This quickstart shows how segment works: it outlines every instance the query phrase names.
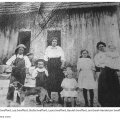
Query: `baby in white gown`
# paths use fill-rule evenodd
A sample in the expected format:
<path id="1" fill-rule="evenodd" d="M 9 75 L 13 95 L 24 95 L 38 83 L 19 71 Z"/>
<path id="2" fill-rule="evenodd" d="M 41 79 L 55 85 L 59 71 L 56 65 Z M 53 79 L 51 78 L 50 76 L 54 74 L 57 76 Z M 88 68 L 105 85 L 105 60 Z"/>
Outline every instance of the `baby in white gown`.
<path id="1" fill-rule="evenodd" d="M 74 105 L 74 101 L 75 103 L 74 98 L 78 97 L 77 96 L 77 91 L 76 90 L 77 86 L 77 82 L 73 77 L 73 72 L 70 67 L 67 67 L 66 72 L 65 71 L 66 78 L 63 79 L 61 86 L 63 89 L 61 92 L 61 97 L 64 98 L 64 106 L 66 106 L 66 101 L 67 103 L 70 99 L 70 101 L 73 107 Z"/>

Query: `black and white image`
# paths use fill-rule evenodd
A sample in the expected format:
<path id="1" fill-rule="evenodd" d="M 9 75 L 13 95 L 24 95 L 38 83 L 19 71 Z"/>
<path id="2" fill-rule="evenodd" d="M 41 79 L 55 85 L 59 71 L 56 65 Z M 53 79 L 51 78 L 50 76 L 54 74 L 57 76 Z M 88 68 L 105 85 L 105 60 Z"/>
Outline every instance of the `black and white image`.
<path id="1" fill-rule="evenodd" d="M 120 2 L 0 2 L 0 107 L 120 107 Z"/>

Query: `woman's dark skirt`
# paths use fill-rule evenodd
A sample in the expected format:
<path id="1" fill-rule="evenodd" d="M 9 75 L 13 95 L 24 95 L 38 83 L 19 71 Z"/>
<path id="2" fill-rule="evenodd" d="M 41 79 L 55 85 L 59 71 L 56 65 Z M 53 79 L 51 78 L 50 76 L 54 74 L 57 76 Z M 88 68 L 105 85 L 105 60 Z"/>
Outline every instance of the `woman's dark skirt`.
<path id="1" fill-rule="evenodd" d="M 100 74 L 98 82 L 98 100 L 102 107 L 119 107 L 120 105 L 120 88 L 119 81 L 117 73 L 117 70 L 109 68 L 110 67 L 107 67 L 103 68 Z"/>
<path id="2" fill-rule="evenodd" d="M 52 92 L 60 92 L 61 90 L 61 83 L 64 77 L 63 70 L 62 72 L 61 65 L 61 58 L 50 58 L 48 61 L 48 71 L 49 75 L 48 80 L 48 90 Z"/>

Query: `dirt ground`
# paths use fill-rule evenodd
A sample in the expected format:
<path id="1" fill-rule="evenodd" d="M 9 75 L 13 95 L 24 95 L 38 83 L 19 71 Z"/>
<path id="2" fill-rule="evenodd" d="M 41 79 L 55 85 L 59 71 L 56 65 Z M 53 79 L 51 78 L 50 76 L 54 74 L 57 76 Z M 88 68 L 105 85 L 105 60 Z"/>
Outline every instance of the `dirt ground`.
<path id="1" fill-rule="evenodd" d="M 7 93 L 9 84 L 9 79 L 4 78 L 6 79 L 0 77 L 0 107 L 7 107 L 9 102 L 11 108 L 12 107 L 21 107 L 19 104 L 15 103 L 16 102 L 7 101 L 6 98 Z M 34 95 L 30 95 L 32 96 L 29 96 L 25 98 L 25 102 L 24 106 L 21 106 L 24 107 L 43 107 L 40 105 L 36 105 L 36 96 Z M 84 101 L 82 93 L 82 90 L 80 90 L 78 94 L 77 100 L 76 101 L 76 105 L 77 103 L 76 107 L 83 107 L 84 105 Z M 94 90 L 94 107 L 98 107 L 99 105 L 97 101 L 97 90 L 98 89 Z M 55 103 L 57 104 L 53 104 L 49 103 L 50 104 L 45 104 L 45 107 L 62 107 L 62 105 Z M 33 80 L 32 82 L 28 79 L 30 78 L 26 79 L 26 85 L 28 85 L 32 87 L 34 85 L 31 85 L 35 82 Z M 88 93 L 88 97 L 89 99 L 89 95 Z"/>

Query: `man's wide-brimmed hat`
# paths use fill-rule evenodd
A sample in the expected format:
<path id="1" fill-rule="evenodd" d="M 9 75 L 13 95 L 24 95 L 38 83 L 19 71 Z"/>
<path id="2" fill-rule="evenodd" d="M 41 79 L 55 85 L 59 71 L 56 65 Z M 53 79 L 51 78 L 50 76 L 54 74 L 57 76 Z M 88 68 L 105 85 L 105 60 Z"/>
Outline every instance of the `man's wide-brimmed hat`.
<path id="1" fill-rule="evenodd" d="M 16 47 L 15 52 L 16 55 L 17 53 L 19 48 L 22 48 L 26 49 L 26 46 L 24 44 L 20 44 Z"/>
<path id="2" fill-rule="evenodd" d="M 26 49 L 26 46 L 24 44 L 20 44 L 15 48 L 17 49 L 22 47 L 22 48 Z"/>

